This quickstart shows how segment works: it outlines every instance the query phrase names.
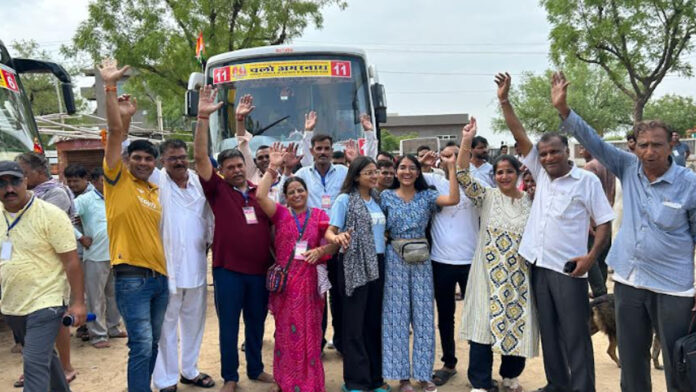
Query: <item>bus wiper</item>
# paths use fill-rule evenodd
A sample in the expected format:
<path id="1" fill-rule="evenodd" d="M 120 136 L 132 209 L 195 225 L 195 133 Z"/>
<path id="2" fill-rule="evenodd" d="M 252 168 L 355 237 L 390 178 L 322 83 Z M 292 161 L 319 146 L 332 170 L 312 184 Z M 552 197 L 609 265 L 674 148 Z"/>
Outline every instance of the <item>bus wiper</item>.
<path id="1" fill-rule="evenodd" d="M 274 122 L 267 126 L 252 133 L 255 136 L 261 135 L 262 134 L 269 129 L 290 117 L 290 115 L 286 115 L 286 116 Z"/>

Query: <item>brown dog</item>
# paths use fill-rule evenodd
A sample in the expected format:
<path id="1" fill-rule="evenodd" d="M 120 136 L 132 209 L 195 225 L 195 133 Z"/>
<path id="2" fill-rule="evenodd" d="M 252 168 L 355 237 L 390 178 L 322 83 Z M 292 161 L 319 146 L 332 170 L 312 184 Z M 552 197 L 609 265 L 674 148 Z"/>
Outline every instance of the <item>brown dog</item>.
<path id="1" fill-rule="evenodd" d="M 609 345 L 607 353 L 619 368 L 621 366 L 616 352 L 617 348 L 617 340 L 615 310 L 615 302 L 613 293 L 599 297 L 590 301 L 592 311 L 592 315 L 590 319 L 590 331 L 592 336 L 600 330 L 607 335 L 609 339 Z M 653 337 L 653 342 L 651 350 L 651 356 L 653 363 L 654 369 L 662 370 L 663 368 L 659 361 L 661 350 L 660 342 L 656 333 Z"/>
<path id="2" fill-rule="evenodd" d="M 617 343 L 614 296 L 613 294 L 608 294 L 591 300 L 590 302 L 592 313 L 590 320 L 590 329 L 591 335 L 593 335 L 600 331 L 604 332 L 609 338 L 609 346 L 607 350 L 607 353 L 616 364 L 620 368 L 620 363 L 616 353 Z"/>

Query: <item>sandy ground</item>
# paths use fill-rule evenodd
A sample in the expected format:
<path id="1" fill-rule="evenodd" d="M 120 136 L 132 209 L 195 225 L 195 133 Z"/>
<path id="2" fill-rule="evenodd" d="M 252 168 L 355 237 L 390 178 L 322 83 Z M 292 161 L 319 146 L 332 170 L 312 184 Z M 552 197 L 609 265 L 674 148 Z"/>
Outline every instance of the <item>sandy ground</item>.
<path id="1" fill-rule="evenodd" d="M 77 392 L 98 391 L 121 392 L 126 390 L 126 369 L 128 349 L 124 338 L 111 340 L 112 348 L 96 349 L 78 339 L 72 338 L 72 364 L 79 373 L 76 379 L 71 385 L 72 390 Z M 218 384 L 212 390 L 217 391 L 222 383 L 220 376 L 220 360 L 218 344 L 218 324 L 214 309 L 212 285 L 208 290 L 208 304 L 205 330 L 199 365 L 201 371 L 210 374 Z M 605 352 L 608 345 L 608 338 L 599 332 L 593 338 L 595 357 L 596 385 L 597 392 L 610 392 L 619 391 L 619 370 Z M 12 388 L 12 384 L 22 372 L 21 355 L 9 353 L 13 343 L 12 334 L 4 323 L 0 324 L 0 391 L 20 390 Z M 463 341 L 457 341 L 458 374 L 453 377 L 448 384 L 439 388 L 440 391 L 469 391 L 471 387 L 466 376 L 466 365 L 468 361 L 468 345 Z M 342 384 L 342 360 L 335 350 L 326 349 L 324 363 L 327 391 L 339 391 Z M 526 368 L 520 378 L 522 384 L 527 391 L 545 386 L 545 378 L 542 359 L 538 357 L 528 361 Z M 267 372 L 272 370 L 272 354 L 274 322 L 270 314 L 266 322 L 263 356 Z M 240 351 L 240 391 L 266 392 L 270 385 L 251 381 L 246 377 L 244 356 Z M 663 372 L 652 369 L 653 391 L 658 392 L 666 391 Z M 438 340 L 436 350 L 436 361 L 435 365 L 438 369 L 442 364 L 439 360 L 441 353 Z M 201 389 L 179 384 L 179 391 L 192 391 Z M 456 314 L 458 331 L 462 302 L 459 301 Z M 500 380 L 497 371 L 499 364 L 497 357 L 494 366 L 494 378 Z M 243 340 L 243 329 L 240 329 L 240 345 Z M 398 383 L 392 380 L 391 387 L 396 387 Z"/>

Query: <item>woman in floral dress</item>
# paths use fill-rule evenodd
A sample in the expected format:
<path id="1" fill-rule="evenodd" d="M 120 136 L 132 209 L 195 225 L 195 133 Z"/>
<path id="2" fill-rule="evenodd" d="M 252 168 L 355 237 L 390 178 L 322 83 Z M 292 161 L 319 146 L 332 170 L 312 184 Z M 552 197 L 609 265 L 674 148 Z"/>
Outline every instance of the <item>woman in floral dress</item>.
<path id="1" fill-rule="evenodd" d="M 397 171 L 392 188 L 381 193 L 380 206 L 387 217 L 386 226 L 391 244 L 386 248 L 385 279 L 382 326 L 383 374 L 385 379 L 400 380 L 400 390 L 406 392 L 414 391 L 410 382 L 411 376 L 420 382 L 422 388 L 428 392 L 434 392 L 438 388 L 431 382 L 434 359 L 435 340 L 434 323 L 432 266 L 429 257 L 424 261 L 411 264 L 398 255 L 394 247 L 394 240 L 415 239 L 424 239 L 426 228 L 431 217 L 438 207 L 456 205 L 460 199 L 459 189 L 454 168 L 450 168 L 450 184 L 449 195 L 442 195 L 428 186 L 422 174 L 420 164 L 414 155 L 406 155 L 397 162 Z M 412 325 L 414 337 L 412 362 L 409 357 L 409 332 Z M 411 363 L 413 363 L 413 375 L 411 371 Z"/>
<path id="2" fill-rule="evenodd" d="M 517 252 L 531 208 L 530 196 L 516 187 L 521 165 L 517 159 L 509 155 L 502 155 L 495 160 L 493 166 L 497 188 L 486 188 L 469 173 L 470 145 L 476 131 L 476 121 L 474 117 L 462 132 L 462 143 L 457 163 L 458 169 L 457 177 L 467 196 L 481 211 L 481 221 L 479 239 L 468 280 L 463 309 L 462 337 L 470 341 L 470 351 L 468 375 L 475 392 L 498 391 L 492 379 L 493 351 L 502 355 L 500 374 L 503 378 L 503 391 L 522 392 L 517 378 L 524 369 L 525 359 L 538 355 L 539 334 L 532 299 L 529 268 L 525 261 Z"/>
<path id="3" fill-rule="evenodd" d="M 275 203 L 269 196 L 269 191 L 283 162 L 283 154 L 279 145 L 274 145 L 270 155 L 270 165 L 258 185 L 257 198 L 261 207 L 274 223 L 275 229 L 275 248 L 276 262 L 286 266 L 292 254 L 292 261 L 288 272 L 287 285 L 283 291 L 269 294 L 269 308 L 275 319 L 275 337 L 273 373 L 276 384 L 272 390 L 292 392 L 325 392 L 324 372 L 321 360 L 322 320 L 325 301 L 318 289 L 317 263 L 321 262 L 322 258 L 337 251 L 337 247 L 333 245 L 319 246 L 324 234 L 320 227 L 328 225 L 329 217 L 323 210 L 307 207 L 307 187 L 303 180 L 293 176 L 284 183 L 283 190 L 288 207 Z"/>

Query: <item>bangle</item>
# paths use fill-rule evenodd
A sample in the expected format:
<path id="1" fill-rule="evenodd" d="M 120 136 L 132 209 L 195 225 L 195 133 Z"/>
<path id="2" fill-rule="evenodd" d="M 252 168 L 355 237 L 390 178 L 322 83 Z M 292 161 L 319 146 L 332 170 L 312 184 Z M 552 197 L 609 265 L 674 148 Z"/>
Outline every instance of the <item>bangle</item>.
<path id="1" fill-rule="evenodd" d="M 209 118 L 209 116 L 198 115 L 197 118 L 199 120 L 208 120 Z"/>
<path id="2" fill-rule="evenodd" d="M 499 100 L 499 102 L 501 105 L 504 104 L 509 103 L 509 100 L 507 99 L 502 99 L 504 100 Z"/>
<path id="3" fill-rule="evenodd" d="M 242 115 L 236 115 L 236 120 L 239 121 L 245 121 L 246 116 Z"/>
<path id="4" fill-rule="evenodd" d="M 117 87 L 115 86 L 106 86 L 104 87 L 105 91 L 106 92 L 117 92 Z"/>

